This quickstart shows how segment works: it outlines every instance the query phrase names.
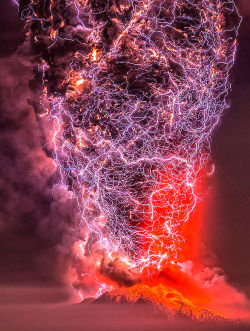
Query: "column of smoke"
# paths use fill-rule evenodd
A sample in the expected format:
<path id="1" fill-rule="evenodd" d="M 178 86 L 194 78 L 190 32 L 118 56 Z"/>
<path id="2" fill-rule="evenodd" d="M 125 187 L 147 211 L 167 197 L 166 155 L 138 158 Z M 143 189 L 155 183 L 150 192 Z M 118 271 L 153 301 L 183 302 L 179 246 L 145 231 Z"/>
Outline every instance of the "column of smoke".
<path id="1" fill-rule="evenodd" d="M 41 98 L 42 109 L 38 117 L 46 135 L 46 149 L 55 160 L 60 170 L 62 185 L 78 202 L 80 216 L 79 239 L 76 243 L 76 268 L 71 280 L 76 288 L 92 282 L 97 295 L 108 288 L 108 278 L 122 285 L 128 285 L 136 281 L 139 273 L 147 269 L 157 270 L 180 261 L 180 254 L 185 242 L 182 231 L 184 223 L 188 221 L 199 199 L 198 185 L 210 156 L 209 144 L 212 132 L 227 105 L 226 101 L 229 88 L 229 72 L 234 62 L 239 15 L 233 0 L 137 0 L 49 0 L 45 1 L 19 0 L 19 16 L 25 19 L 30 29 L 28 35 L 32 47 L 41 54 L 38 61 L 37 74 L 42 77 L 43 91 Z"/>

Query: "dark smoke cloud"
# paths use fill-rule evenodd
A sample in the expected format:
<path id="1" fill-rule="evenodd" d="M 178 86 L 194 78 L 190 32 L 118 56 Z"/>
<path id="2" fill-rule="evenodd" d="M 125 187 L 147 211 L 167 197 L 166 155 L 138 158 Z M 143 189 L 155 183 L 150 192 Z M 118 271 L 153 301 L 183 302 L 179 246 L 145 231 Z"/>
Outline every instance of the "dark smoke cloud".
<path id="1" fill-rule="evenodd" d="M 0 125 L 1 129 L 0 152 L 1 156 L 0 163 L 1 172 L 0 183 L 1 187 L 0 204 L 0 234 L 2 238 L 0 245 L 0 254 L 2 266 L 0 273 L 0 280 L 7 283 L 58 282 L 65 282 L 76 277 L 75 271 L 79 270 L 89 272 L 91 267 L 87 258 L 83 264 L 75 255 L 73 244 L 79 236 L 77 224 L 79 220 L 76 202 L 61 185 L 57 168 L 47 148 L 43 133 L 46 128 L 42 128 L 37 118 L 41 109 L 39 100 L 41 89 L 39 77 L 36 76 L 34 60 L 39 54 L 30 49 L 27 44 L 22 44 L 16 52 L 9 57 L 3 57 L 0 61 L 0 98 L 1 110 Z M 139 281 L 137 275 L 122 269 L 121 263 L 114 261 L 111 265 L 104 260 L 100 268 L 100 275 L 120 285 L 130 286 Z M 96 281 L 92 279 L 90 282 L 86 281 L 84 291 L 93 286 Z"/>
<path id="2" fill-rule="evenodd" d="M 2 239 L 0 244 L 1 264 L 1 272 L 0 276 L 2 280 L 17 281 L 24 280 L 28 281 L 33 278 L 41 279 L 46 278 L 53 280 L 61 277 L 67 267 L 67 261 L 70 257 L 72 240 L 74 236 L 73 226 L 76 219 L 75 210 L 75 202 L 67 196 L 62 188 L 56 185 L 58 181 L 58 174 L 52 160 L 47 157 L 41 146 L 41 134 L 36 119 L 33 107 L 28 102 L 33 98 L 31 89 L 29 87 L 30 81 L 33 77 L 33 65 L 24 53 L 25 47 L 21 47 L 18 52 L 7 58 L 3 58 L 0 63 L 1 116 L 0 120 L 1 130 L 0 151 L 1 155 L 0 164 L 1 173 L 0 182 L 1 187 L 0 204 L 0 234 Z"/>
<path id="3" fill-rule="evenodd" d="M 122 262 L 117 259 L 111 262 L 105 263 L 105 259 L 103 262 L 100 268 L 100 273 L 107 277 L 116 283 L 120 286 L 124 286 L 129 287 L 137 283 L 141 282 L 140 276 L 132 271 L 128 270 L 126 266 Z"/>
<path id="4" fill-rule="evenodd" d="M 3 0 L 0 4 L 0 11 L 1 15 L 0 26 L 0 46 L 1 44 L 0 53 L 0 57 L 9 56 L 17 49 L 20 44 L 24 41 L 25 37 L 23 27 L 24 29 L 24 22 L 20 20 L 17 20 L 17 8 L 14 1 Z"/>

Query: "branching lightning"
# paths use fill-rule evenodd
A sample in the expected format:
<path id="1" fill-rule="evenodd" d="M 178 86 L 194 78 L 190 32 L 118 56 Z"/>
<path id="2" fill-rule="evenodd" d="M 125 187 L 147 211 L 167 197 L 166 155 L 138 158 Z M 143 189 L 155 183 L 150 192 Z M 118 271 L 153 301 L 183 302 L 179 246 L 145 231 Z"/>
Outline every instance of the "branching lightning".
<path id="1" fill-rule="evenodd" d="M 182 231 L 183 226 L 190 218 L 199 198 L 198 184 L 210 157 L 210 141 L 212 133 L 227 105 L 227 96 L 230 88 L 229 75 L 235 57 L 237 32 L 240 18 L 233 0 L 60 0 L 35 1 L 20 0 L 20 15 L 31 25 L 30 40 L 34 48 L 41 51 L 39 67 L 43 82 L 43 89 L 41 121 L 51 129 L 48 135 L 48 145 L 59 168 L 63 185 L 77 200 L 81 216 L 80 229 L 82 239 L 77 242 L 79 258 L 93 258 L 96 268 L 100 268 L 102 256 L 111 261 L 118 258 L 129 267 L 142 271 L 149 268 L 158 270 L 171 263 L 176 263 L 185 241 Z M 98 291 L 106 287 L 101 284 Z"/>

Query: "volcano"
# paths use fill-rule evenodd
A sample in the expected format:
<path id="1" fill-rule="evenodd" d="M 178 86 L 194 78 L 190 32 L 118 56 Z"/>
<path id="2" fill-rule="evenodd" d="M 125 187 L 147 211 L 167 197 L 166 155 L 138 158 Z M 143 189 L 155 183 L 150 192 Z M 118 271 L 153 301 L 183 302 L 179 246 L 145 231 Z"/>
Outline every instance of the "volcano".
<path id="1" fill-rule="evenodd" d="M 169 316 L 196 321 L 215 322 L 224 322 L 227 320 L 221 315 L 213 312 L 208 309 L 194 305 L 191 301 L 184 297 L 181 293 L 174 289 L 161 284 L 152 287 L 142 284 L 137 284 L 126 289 L 125 287 L 106 292 L 101 295 L 96 299 L 91 302 L 94 303 L 135 304 L 133 305 L 142 304 L 146 304 L 152 306 L 153 313 L 160 313 L 164 315 Z M 90 302 L 87 298 L 82 302 Z"/>

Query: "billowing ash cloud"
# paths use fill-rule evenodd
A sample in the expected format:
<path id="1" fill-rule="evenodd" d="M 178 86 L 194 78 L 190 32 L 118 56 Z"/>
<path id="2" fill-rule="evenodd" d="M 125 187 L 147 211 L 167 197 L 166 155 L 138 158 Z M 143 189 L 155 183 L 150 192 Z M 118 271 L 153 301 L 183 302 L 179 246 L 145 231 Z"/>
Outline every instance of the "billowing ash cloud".
<path id="1" fill-rule="evenodd" d="M 19 17 L 26 19 L 30 28 L 28 38 L 33 51 L 40 55 L 36 69 L 36 81 L 42 81 L 42 97 L 38 102 L 39 90 L 34 87 L 37 99 L 32 101 L 45 137 L 44 149 L 58 166 L 62 183 L 66 193 L 77 201 L 80 216 L 79 231 L 81 238 L 75 245 L 75 252 L 79 263 L 74 276 L 79 282 L 92 274 L 92 270 L 98 270 L 100 278 L 107 276 L 112 280 L 118 279 L 113 272 L 107 272 L 108 265 L 112 270 L 116 264 L 118 273 L 120 261 L 126 264 L 129 271 L 134 274 L 135 266 L 141 270 L 149 267 L 158 270 L 171 263 L 178 263 L 185 238 L 182 232 L 183 224 L 189 220 L 199 197 L 199 182 L 210 156 L 209 144 L 212 132 L 227 105 L 226 100 L 229 87 L 229 73 L 234 61 L 239 16 L 233 1 L 203 0 L 129 1 L 125 0 L 89 1 L 81 0 L 77 1 L 67 0 L 45 1 L 20 0 Z M 123 275 L 126 284 L 127 275 Z"/>
<path id="2" fill-rule="evenodd" d="M 34 282 L 46 279 L 51 281 L 55 279 L 62 281 L 65 273 L 72 260 L 71 248 L 76 236 L 74 225 L 77 221 L 76 204 L 65 192 L 64 188 L 59 185 L 59 176 L 57 168 L 51 158 L 47 157 L 41 146 L 41 133 L 35 115 L 33 107 L 29 105 L 34 97 L 29 85 L 33 78 L 33 65 L 29 46 L 24 44 L 16 53 L 7 58 L 2 58 L 0 62 L 1 86 L 1 140 L 0 145 L 1 157 L 0 161 L 1 167 L 0 231 L 1 241 L 1 267 L 0 277 L 2 282 Z"/>

